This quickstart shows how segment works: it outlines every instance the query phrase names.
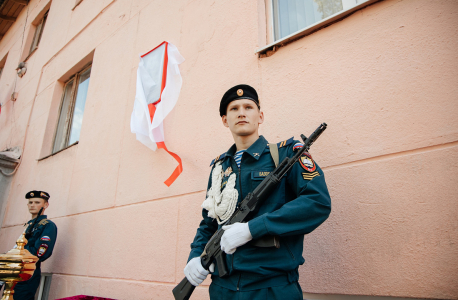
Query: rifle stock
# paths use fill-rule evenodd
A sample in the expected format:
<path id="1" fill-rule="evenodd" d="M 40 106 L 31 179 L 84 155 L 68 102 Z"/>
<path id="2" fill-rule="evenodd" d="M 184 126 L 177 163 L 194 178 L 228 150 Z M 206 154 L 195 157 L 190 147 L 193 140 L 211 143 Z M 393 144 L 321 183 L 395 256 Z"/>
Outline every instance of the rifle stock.
<path id="1" fill-rule="evenodd" d="M 193 292 L 195 288 L 195 286 L 190 283 L 187 279 L 186 276 L 173 290 L 173 294 L 176 300 L 188 300 Z"/>

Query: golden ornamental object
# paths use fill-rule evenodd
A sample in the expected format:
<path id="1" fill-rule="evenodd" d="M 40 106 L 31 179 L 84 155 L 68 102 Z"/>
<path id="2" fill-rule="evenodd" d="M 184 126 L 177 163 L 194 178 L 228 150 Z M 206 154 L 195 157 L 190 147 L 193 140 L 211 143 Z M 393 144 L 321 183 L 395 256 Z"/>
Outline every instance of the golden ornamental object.
<path id="1" fill-rule="evenodd" d="M 17 282 L 25 281 L 31 278 L 36 268 L 36 262 L 38 261 L 38 257 L 34 256 L 27 250 L 23 247 L 28 243 L 23 233 L 16 243 L 17 247 L 9 251 L 5 254 L 0 254 L 0 281 L 5 282 L 5 289 L 1 300 L 13 300 L 14 288 Z"/>

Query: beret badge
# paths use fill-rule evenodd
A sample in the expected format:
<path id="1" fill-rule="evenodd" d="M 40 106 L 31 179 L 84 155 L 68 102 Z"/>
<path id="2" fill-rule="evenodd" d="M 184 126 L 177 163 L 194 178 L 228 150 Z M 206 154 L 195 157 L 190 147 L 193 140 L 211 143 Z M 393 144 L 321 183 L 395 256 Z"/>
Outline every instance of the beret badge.
<path id="1" fill-rule="evenodd" d="M 240 96 L 244 95 L 243 94 L 243 90 L 242 89 L 238 89 L 237 91 L 237 95 Z"/>
<path id="2" fill-rule="evenodd" d="M 34 197 L 34 193 L 30 193 L 30 196 L 33 197 Z"/>

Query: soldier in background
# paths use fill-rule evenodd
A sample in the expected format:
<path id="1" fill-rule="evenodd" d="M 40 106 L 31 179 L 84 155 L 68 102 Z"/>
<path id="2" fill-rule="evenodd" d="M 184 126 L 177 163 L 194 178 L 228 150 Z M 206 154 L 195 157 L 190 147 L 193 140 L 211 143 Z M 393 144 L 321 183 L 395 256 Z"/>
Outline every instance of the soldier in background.
<path id="1" fill-rule="evenodd" d="M 57 227 L 52 221 L 48 220 L 44 212 L 49 205 L 49 200 L 50 196 L 47 192 L 34 190 L 27 193 L 24 198 L 28 199 L 27 207 L 33 218 L 25 224 L 26 228 L 25 231 L 28 242 L 25 248 L 33 255 L 37 256 L 39 260 L 36 264 L 36 269 L 32 277 L 26 281 L 17 283 L 14 289 L 14 300 L 34 300 L 36 291 L 40 283 L 41 275 L 41 263 L 51 256 L 56 241 L 57 233 Z M 39 216 L 40 209 L 43 208 L 42 212 Z"/>

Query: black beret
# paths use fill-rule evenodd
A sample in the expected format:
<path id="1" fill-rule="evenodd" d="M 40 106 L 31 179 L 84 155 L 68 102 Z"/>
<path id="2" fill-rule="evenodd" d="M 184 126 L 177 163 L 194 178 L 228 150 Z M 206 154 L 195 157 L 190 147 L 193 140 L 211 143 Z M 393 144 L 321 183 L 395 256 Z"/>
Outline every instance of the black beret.
<path id="1" fill-rule="evenodd" d="M 47 201 L 49 200 L 50 196 L 47 192 L 42 191 L 38 191 L 35 190 L 28 192 L 25 196 L 26 199 L 35 198 L 41 198 Z"/>
<path id="2" fill-rule="evenodd" d="M 254 101 L 259 109 L 260 107 L 257 91 L 254 88 L 248 85 L 244 84 L 240 84 L 233 87 L 228 90 L 223 96 L 221 100 L 220 105 L 219 112 L 220 110 L 220 116 L 226 115 L 226 110 L 229 103 L 235 100 L 244 99 L 248 99 Z"/>

